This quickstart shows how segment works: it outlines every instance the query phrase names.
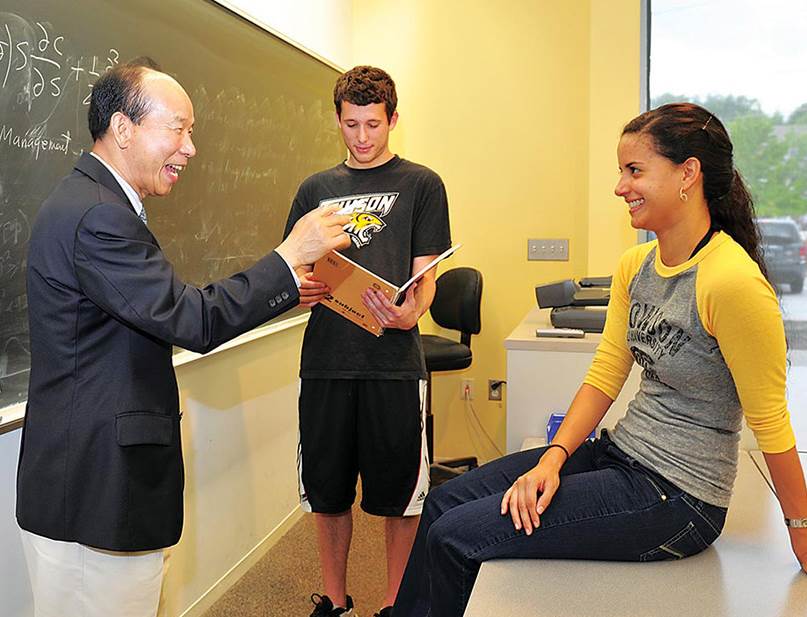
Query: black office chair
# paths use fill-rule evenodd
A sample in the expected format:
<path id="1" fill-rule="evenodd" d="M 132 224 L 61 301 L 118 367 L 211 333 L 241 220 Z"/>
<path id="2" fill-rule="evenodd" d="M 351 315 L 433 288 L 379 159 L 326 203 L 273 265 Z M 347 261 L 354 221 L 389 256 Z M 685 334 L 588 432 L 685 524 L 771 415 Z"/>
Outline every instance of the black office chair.
<path id="1" fill-rule="evenodd" d="M 446 271 L 437 278 L 435 296 L 430 309 L 430 313 L 434 321 L 443 328 L 458 330 L 461 334 L 459 343 L 437 335 L 421 335 L 428 375 L 428 386 L 426 418 L 427 445 L 431 466 L 430 473 L 432 486 L 437 486 L 467 470 L 478 466 L 475 456 L 434 462 L 432 399 L 432 372 L 463 369 L 471 366 L 472 354 L 470 346 L 471 334 L 479 334 L 481 327 L 480 308 L 483 283 L 481 273 L 474 268 L 461 267 Z"/>

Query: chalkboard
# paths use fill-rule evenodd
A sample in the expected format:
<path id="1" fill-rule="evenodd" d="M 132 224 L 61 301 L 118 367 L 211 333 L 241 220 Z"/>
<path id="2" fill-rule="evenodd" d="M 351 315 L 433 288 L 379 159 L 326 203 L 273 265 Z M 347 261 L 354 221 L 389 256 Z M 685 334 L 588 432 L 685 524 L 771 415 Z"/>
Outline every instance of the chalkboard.
<path id="1" fill-rule="evenodd" d="M 279 243 L 291 200 L 300 182 L 311 173 L 334 165 L 345 153 L 334 122 L 331 94 L 338 71 L 215 3 L 202 0 L 135 0 L 128 2 L 93 0 L 3 0 L 0 10 L 0 408 L 26 399 L 29 367 L 27 305 L 25 286 L 26 248 L 37 209 L 61 177 L 69 173 L 77 157 L 91 145 L 86 119 L 92 83 L 112 66 L 143 54 L 154 58 L 185 87 L 195 107 L 194 141 L 198 151 L 170 196 L 145 200 L 150 226 L 183 279 L 198 286 L 244 269 Z"/>

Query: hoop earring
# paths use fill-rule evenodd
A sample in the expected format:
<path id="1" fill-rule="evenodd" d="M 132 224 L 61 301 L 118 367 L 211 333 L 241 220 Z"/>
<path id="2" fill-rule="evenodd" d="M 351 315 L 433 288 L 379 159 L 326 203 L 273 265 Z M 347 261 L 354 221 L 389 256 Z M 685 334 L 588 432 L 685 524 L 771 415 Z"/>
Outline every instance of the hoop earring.
<path id="1" fill-rule="evenodd" d="M 682 186 L 679 190 L 679 199 L 683 202 L 687 202 L 688 200 L 688 196 L 684 191 Z"/>

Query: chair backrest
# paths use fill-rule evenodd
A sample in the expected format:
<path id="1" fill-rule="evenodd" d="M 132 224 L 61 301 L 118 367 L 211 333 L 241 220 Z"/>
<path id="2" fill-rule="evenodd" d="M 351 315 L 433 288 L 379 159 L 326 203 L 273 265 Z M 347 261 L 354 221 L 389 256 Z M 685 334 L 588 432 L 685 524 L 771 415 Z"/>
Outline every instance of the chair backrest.
<path id="1" fill-rule="evenodd" d="M 481 321 L 480 308 L 483 283 L 481 274 L 478 270 L 468 267 L 459 267 L 444 272 L 436 279 L 436 290 L 434 299 L 430 308 L 430 313 L 434 321 L 443 328 L 461 331 L 461 342 L 469 347 L 471 334 L 478 334 L 481 329 Z"/>

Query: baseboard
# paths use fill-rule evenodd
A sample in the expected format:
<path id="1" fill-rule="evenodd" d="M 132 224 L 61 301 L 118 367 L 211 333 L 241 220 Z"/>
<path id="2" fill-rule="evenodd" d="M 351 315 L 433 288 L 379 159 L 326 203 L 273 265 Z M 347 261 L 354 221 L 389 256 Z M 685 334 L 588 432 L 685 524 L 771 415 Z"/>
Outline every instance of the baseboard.
<path id="1" fill-rule="evenodd" d="M 216 582 L 197 600 L 186 610 L 179 617 L 201 617 L 219 599 L 279 541 L 292 526 L 301 519 L 304 513 L 298 504 L 291 513 L 287 516 L 248 553 Z"/>

